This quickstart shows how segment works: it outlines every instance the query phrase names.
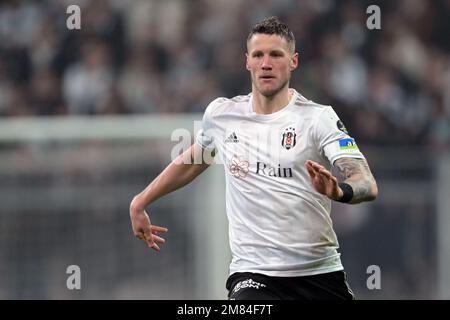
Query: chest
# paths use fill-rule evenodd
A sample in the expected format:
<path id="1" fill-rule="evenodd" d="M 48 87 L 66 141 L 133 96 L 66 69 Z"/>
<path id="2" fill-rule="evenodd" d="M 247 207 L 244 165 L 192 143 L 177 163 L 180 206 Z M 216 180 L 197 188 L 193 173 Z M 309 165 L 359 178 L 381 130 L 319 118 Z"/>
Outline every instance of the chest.
<path id="1" fill-rule="evenodd" d="M 248 123 L 244 121 L 234 126 L 223 128 L 217 132 L 216 139 L 221 159 L 226 166 L 240 172 L 251 172 L 261 175 L 277 177 L 287 177 L 292 176 L 293 172 L 297 171 L 299 166 L 303 166 L 307 159 L 315 158 L 314 143 L 311 139 L 307 124 L 294 120 L 274 124 L 260 123 Z"/>

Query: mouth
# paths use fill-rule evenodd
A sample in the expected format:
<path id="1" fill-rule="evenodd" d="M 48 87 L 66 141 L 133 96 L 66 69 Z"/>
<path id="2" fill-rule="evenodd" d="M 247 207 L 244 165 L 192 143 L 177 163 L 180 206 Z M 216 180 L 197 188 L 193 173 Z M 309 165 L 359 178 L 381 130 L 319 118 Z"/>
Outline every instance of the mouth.
<path id="1" fill-rule="evenodd" d="M 275 77 L 270 75 L 265 75 L 258 77 L 264 82 L 268 82 L 274 79 L 275 79 Z"/>

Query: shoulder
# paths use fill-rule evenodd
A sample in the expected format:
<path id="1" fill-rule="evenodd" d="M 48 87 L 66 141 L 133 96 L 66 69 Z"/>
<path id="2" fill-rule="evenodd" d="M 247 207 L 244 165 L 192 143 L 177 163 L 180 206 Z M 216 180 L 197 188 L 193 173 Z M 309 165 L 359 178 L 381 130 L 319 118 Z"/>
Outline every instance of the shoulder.
<path id="1" fill-rule="evenodd" d="M 316 102 L 312 100 L 308 99 L 299 93 L 297 93 L 297 96 L 295 101 L 294 104 L 300 111 L 301 109 L 315 112 L 319 112 L 319 113 L 327 109 L 332 109 L 332 107 L 328 105 L 324 105 Z"/>
<path id="2" fill-rule="evenodd" d="M 331 105 L 327 105 L 321 104 L 306 98 L 297 92 L 297 97 L 294 103 L 296 108 L 294 109 L 296 113 L 300 113 L 303 119 L 308 119 L 311 125 L 310 128 L 314 130 L 323 130 L 333 128 L 335 127 L 340 128 L 345 131 L 346 130 L 342 122 L 337 114 Z"/>
<path id="3" fill-rule="evenodd" d="M 219 97 L 212 101 L 206 108 L 205 113 L 213 117 L 222 114 L 230 113 L 248 102 L 250 98 L 250 95 L 239 95 L 232 98 Z"/>
<path id="4" fill-rule="evenodd" d="M 310 119 L 315 123 L 319 117 L 320 118 L 324 116 L 333 118 L 337 117 L 337 116 L 332 106 L 328 105 L 321 104 L 314 101 L 306 98 L 297 92 L 297 96 L 294 102 L 294 112 L 300 114 L 305 118 Z"/>

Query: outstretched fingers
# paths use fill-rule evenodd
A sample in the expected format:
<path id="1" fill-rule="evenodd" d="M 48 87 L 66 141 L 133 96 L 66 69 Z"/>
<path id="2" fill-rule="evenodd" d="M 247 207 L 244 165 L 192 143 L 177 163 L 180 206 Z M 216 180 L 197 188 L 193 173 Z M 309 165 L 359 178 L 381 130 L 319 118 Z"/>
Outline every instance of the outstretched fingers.
<path id="1" fill-rule="evenodd" d="M 336 178 L 332 174 L 332 173 L 323 166 L 313 161 L 309 160 L 306 162 L 306 166 L 308 173 L 312 179 L 318 178 L 323 183 L 327 183 L 325 184 L 332 183 L 334 187 L 338 182 Z"/>
<path id="2" fill-rule="evenodd" d="M 319 168 L 319 173 L 324 177 L 329 180 L 332 180 L 333 177 L 331 173 L 327 170 L 323 168 L 321 168 L 320 170 Z"/>
<path id="3" fill-rule="evenodd" d="M 154 243 L 152 245 L 148 245 L 150 248 L 158 252 L 160 252 L 160 248 L 156 242 L 152 242 Z"/>
<path id="4" fill-rule="evenodd" d="M 152 227 L 143 231 L 142 235 L 138 236 L 138 237 L 146 243 L 148 247 L 153 249 L 158 252 L 160 252 L 160 248 L 158 244 L 163 244 L 167 241 L 165 239 L 157 235 L 159 231 L 160 232 L 167 232 L 168 230 L 167 228 L 159 226 L 153 225 L 150 226 Z"/>
<path id="5" fill-rule="evenodd" d="M 146 243 L 148 247 L 152 248 L 154 245 L 155 244 L 153 240 L 153 236 L 150 228 L 143 230 L 143 239 Z"/>
<path id="6" fill-rule="evenodd" d="M 309 160 L 306 163 L 306 167 L 308 172 L 311 177 L 312 178 L 326 176 L 327 178 L 327 174 L 325 174 L 329 171 L 327 170 L 321 165 L 313 161 Z"/>
<path id="7" fill-rule="evenodd" d="M 154 234 L 158 234 L 160 232 L 167 232 L 168 230 L 167 228 L 159 226 L 153 225 L 152 224 L 151 229 L 152 233 Z"/>
<path id="8" fill-rule="evenodd" d="M 314 167 L 312 163 L 312 161 L 307 161 L 305 165 L 308 173 L 311 179 L 315 179 L 316 177 L 316 173 Z"/>
<path id="9" fill-rule="evenodd" d="M 338 184 L 337 178 L 332 175 L 330 171 L 323 168 L 324 169 L 320 169 L 319 172 L 321 176 L 327 184 L 328 184 L 332 183 L 330 184 L 334 187 L 332 188 L 336 188 Z"/>
<path id="10" fill-rule="evenodd" d="M 153 237 L 154 242 L 163 243 L 165 243 L 166 240 L 163 238 L 156 235 L 151 236 Z"/>

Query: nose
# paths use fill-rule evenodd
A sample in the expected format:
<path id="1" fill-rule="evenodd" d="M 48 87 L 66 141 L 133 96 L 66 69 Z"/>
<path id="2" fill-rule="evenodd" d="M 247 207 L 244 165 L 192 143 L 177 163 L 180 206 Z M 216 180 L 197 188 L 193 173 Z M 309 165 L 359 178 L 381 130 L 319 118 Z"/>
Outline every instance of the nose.
<path id="1" fill-rule="evenodd" d="M 262 65 L 261 66 L 263 70 L 270 70 L 272 69 L 271 60 L 270 56 L 268 55 L 264 55 L 262 62 Z"/>

